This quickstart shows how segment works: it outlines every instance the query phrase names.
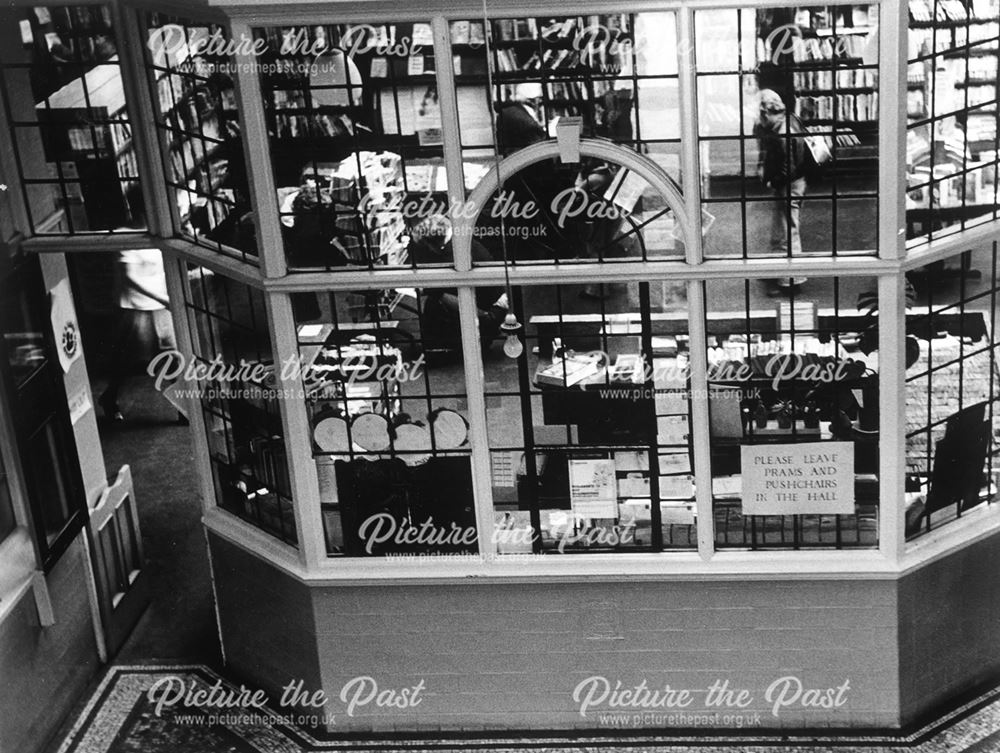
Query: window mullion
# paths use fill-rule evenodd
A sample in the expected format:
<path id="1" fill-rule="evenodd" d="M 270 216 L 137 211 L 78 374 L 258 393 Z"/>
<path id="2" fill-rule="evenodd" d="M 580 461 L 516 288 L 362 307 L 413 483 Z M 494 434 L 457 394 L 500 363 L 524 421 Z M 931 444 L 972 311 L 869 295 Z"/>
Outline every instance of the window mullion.
<path id="1" fill-rule="evenodd" d="M 155 156 L 159 143 L 150 88 L 146 73 L 142 51 L 146 46 L 142 44 L 136 10 L 114 3 L 112 10 L 119 33 L 124 43 L 119 45 L 121 79 L 125 95 L 125 101 L 143 197 L 147 209 L 146 216 L 149 233 L 168 237 L 173 234 L 171 212 L 167 194 L 162 188 L 166 183 L 162 161 Z"/>
<path id="2" fill-rule="evenodd" d="M 193 337 L 189 324 L 187 303 L 192 300 L 187 270 L 187 263 L 174 252 L 167 251 L 164 260 L 164 268 L 170 307 L 176 339 L 176 346 L 184 365 L 194 363 Z M 216 507 L 217 501 L 206 425 L 200 398 L 191 391 L 199 385 L 187 380 L 183 372 L 176 378 L 182 394 L 187 395 L 188 417 L 194 449 L 194 455 L 202 497 L 202 510 L 207 513 Z"/>
<path id="3" fill-rule="evenodd" d="M 703 259 L 701 223 L 700 154 L 698 138 L 698 110 L 696 98 L 696 69 L 693 58 L 695 47 L 693 10 L 689 7 L 678 9 L 677 37 L 682 157 L 682 190 L 690 227 L 686 228 L 685 241 L 685 259 L 690 264 L 699 264 Z"/>
<path id="4" fill-rule="evenodd" d="M 276 379 L 282 395 L 278 400 L 285 439 L 285 444 L 300 561 L 309 570 L 316 570 L 326 558 L 326 547 L 317 469 L 313 454 L 311 426 L 303 393 L 304 385 L 297 369 L 285 369 L 286 364 L 299 363 L 298 340 L 295 320 L 289 295 L 269 293 L 265 297 L 270 326 Z M 337 500 L 327 500 L 334 505 Z"/>
<path id="5" fill-rule="evenodd" d="M 708 381 L 708 368 L 705 287 L 703 282 L 691 281 L 687 287 L 687 295 L 689 314 L 689 376 L 688 385 L 691 413 L 690 427 L 696 494 L 698 552 L 702 559 L 708 560 L 714 555 L 714 518 L 712 489 L 711 444 L 707 385 Z"/>
<path id="6" fill-rule="evenodd" d="M 482 557 L 491 558 L 496 553 L 495 546 L 491 470 L 485 392 L 485 378 L 478 325 L 477 305 L 473 287 L 463 287 L 458 290 L 466 393 L 468 404 L 467 409 L 469 426 L 473 485 L 479 552 Z"/>
<path id="7" fill-rule="evenodd" d="M 879 432 L 882 439 L 879 444 L 879 545 L 884 557 L 897 563 L 904 552 L 904 484 L 906 461 L 906 391 L 905 364 L 906 314 L 905 276 L 885 275 L 878 279 L 879 373 Z"/>
<path id="8" fill-rule="evenodd" d="M 884 259 L 896 259 L 905 255 L 906 233 L 906 218 L 907 126 L 908 35 L 909 16 L 908 3 L 903 0 L 885 0 L 880 7 L 878 86 L 879 98 L 878 177 L 878 255 Z"/>
<path id="9" fill-rule="evenodd" d="M 257 70 L 257 59 L 254 54 L 243 49 L 253 38 L 250 26 L 246 22 L 238 21 L 233 23 L 230 30 L 231 38 L 240 42 L 240 52 L 232 58 L 236 68 L 234 88 L 241 119 L 241 145 L 243 149 L 257 235 L 257 251 L 263 273 L 269 277 L 282 277 L 287 271 L 275 185 L 270 154 L 270 142 L 264 115 L 264 102 Z"/>
<path id="10" fill-rule="evenodd" d="M 459 133 L 459 118 L 455 85 L 449 24 L 445 18 L 440 16 L 432 19 L 435 67 L 443 137 L 443 151 L 450 207 L 460 207 L 465 199 L 464 171 Z M 455 269 L 462 271 L 471 269 L 471 242 L 461 242 L 456 238 L 452 244 Z"/>

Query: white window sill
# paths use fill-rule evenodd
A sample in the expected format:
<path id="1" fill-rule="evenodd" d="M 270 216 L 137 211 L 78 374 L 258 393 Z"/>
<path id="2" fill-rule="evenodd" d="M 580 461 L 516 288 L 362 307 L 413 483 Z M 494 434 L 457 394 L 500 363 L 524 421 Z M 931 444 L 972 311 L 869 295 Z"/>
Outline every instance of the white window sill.
<path id="1" fill-rule="evenodd" d="M 717 552 L 706 562 L 694 551 L 669 551 L 658 553 L 499 555 L 490 559 L 473 556 L 330 557 L 311 570 L 306 568 L 297 549 L 281 543 L 233 515 L 214 508 L 203 519 L 207 529 L 227 541 L 268 562 L 297 579 L 315 586 L 332 585 L 484 583 L 536 582 L 541 583 L 651 581 L 790 580 L 896 580 L 911 571 L 1000 532 L 1000 505 L 979 508 L 907 545 L 906 554 L 896 563 L 876 549 L 743 551 L 727 550 Z"/>

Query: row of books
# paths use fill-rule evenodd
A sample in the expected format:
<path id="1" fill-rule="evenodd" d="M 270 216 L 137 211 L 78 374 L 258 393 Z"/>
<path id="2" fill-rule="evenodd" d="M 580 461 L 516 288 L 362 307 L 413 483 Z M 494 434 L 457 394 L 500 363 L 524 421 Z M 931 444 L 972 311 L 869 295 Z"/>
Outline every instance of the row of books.
<path id="1" fill-rule="evenodd" d="M 988 21 L 996 18 L 998 7 L 995 0 L 974 0 L 971 9 L 967 8 L 960 0 L 909 0 L 909 9 L 911 20 L 919 22 L 960 22 L 982 20 Z"/>
<path id="2" fill-rule="evenodd" d="M 579 52 L 566 48 L 550 48 L 543 51 L 533 51 L 529 57 L 523 62 L 519 61 L 514 49 L 506 49 L 496 50 L 498 69 L 503 72 L 564 69 L 577 67 L 581 66 L 581 57 Z"/>
<path id="3" fill-rule="evenodd" d="M 996 49 L 997 45 L 995 40 L 1000 33 L 1000 24 L 986 24 L 973 27 L 910 29 L 908 42 L 910 59 L 959 50 L 971 44 L 977 45 L 976 50 Z"/>
<path id="4" fill-rule="evenodd" d="M 795 23 L 801 27 L 822 31 L 830 29 L 844 33 L 854 28 L 865 28 L 878 25 L 878 5 L 866 5 L 808 8 L 798 8 L 795 17 Z M 849 22 L 850 26 L 845 25 Z"/>
<path id="5" fill-rule="evenodd" d="M 197 168 L 207 165 L 213 154 L 217 150 L 217 145 L 197 138 L 187 138 L 171 149 L 170 157 L 172 172 L 172 181 L 178 183 L 186 183 L 189 177 L 198 172 Z"/>
<path id="6" fill-rule="evenodd" d="M 93 152 L 90 157 L 103 156 L 104 151 L 109 149 L 116 154 L 129 145 L 131 137 L 130 126 L 127 122 L 117 121 L 105 122 L 70 127 L 66 130 L 71 150 L 78 152 Z"/>
<path id="7" fill-rule="evenodd" d="M 561 18 L 539 19 L 532 18 L 520 19 L 499 19 L 490 23 L 495 30 L 495 37 L 499 42 L 541 39 L 550 42 L 556 42 L 562 40 L 571 40 L 584 29 L 600 27 L 610 32 L 627 33 L 629 28 L 628 16 L 621 14 L 595 15 Z"/>
<path id="8" fill-rule="evenodd" d="M 923 118 L 927 117 L 927 113 L 926 98 L 924 90 L 920 89 L 914 89 L 907 92 L 907 109 L 908 117 L 913 118 Z"/>
<path id="9" fill-rule="evenodd" d="M 926 185 L 909 191 L 907 197 L 912 207 L 930 207 L 929 195 L 933 191 L 933 207 L 957 207 L 965 205 L 992 204 L 997 200 L 994 182 L 984 180 L 988 172 L 984 169 L 972 169 L 970 173 L 942 178 L 930 185 Z M 909 178 L 911 183 L 924 184 L 931 180 L 931 173 L 926 166 L 911 168 Z M 950 166 L 943 168 L 951 172 Z M 976 165 L 969 165 L 970 169 Z"/>
<path id="10" fill-rule="evenodd" d="M 137 179 L 139 175 L 135 151 L 130 149 L 120 154 L 116 161 L 118 176 L 122 179 Z"/>
<path id="11" fill-rule="evenodd" d="M 997 126 L 995 114 L 977 114 L 972 114 L 968 117 L 966 127 L 967 137 L 970 142 L 974 142 L 997 143 Z M 994 150 L 991 161 L 987 155 L 979 154 L 979 159 L 996 162 L 996 154 Z"/>
<path id="12" fill-rule="evenodd" d="M 158 78 L 156 83 L 159 108 L 159 112 L 166 115 L 176 108 L 185 107 L 191 110 L 190 123 L 196 122 L 201 113 L 211 112 L 218 106 L 225 110 L 236 110 L 235 94 L 232 88 L 217 90 L 211 90 L 203 84 L 178 73 L 165 74 Z"/>
<path id="13" fill-rule="evenodd" d="M 798 37 L 792 40 L 792 51 L 793 59 L 798 62 L 830 60 L 848 58 L 862 58 L 868 48 L 868 40 L 866 36 L 858 35 L 840 35 L 815 38 L 804 38 Z"/>
<path id="14" fill-rule="evenodd" d="M 484 29 L 483 23 L 478 21 L 464 21 L 460 20 L 451 22 L 450 29 L 451 44 L 458 45 L 466 44 L 479 46 L 484 44 L 485 40 Z"/>
<path id="15" fill-rule="evenodd" d="M 839 94 L 835 96 L 803 96 L 798 98 L 796 104 L 796 114 L 804 120 L 832 120 L 862 122 L 875 120 L 878 116 L 878 93 L 868 94 Z"/>
<path id="16" fill-rule="evenodd" d="M 998 65 L 996 56 L 987 56 L 983 57 L 970 57 L 967 64 L 967 81 L 984 81 L 993 83 L 997 80 L 998 74 Z M 947 61 L 953 64 L 958 75 L 956 76 L 960 81 L 963 77 L 962 72 L 966 65 L 966 60 Z"/>
<path id="17" fill-rule="evenodd" d="M 80 33 L 96 31 L 110 31 L 112 27 L 112 21 L 109 7 L 105 5 L 72 5 L 68 6 L 35 6 L 33 10 L 39 25 L 44 26 L 50 23 L 62 32 Z"/>
<path id="18" fill-rule="evenodd" d="M 495 38 L 501 41 L 516 41 L 524 39 L 538 39 L 538 27 L 536 19 L 532 18 L 526 19 L 499 19 L 491 22 L 491 26 L 494 30 Z"/>
<path id="19" fill-rule="evenodd" d="M 811 90 L 840 88 L 874 88 L 877 84 L 877 72 L 871 69 L 861 68 L 840 68 L 835 70 L 821 70 L 798 71 L 793 74 L 793 80 L 796 90 L 806 89 Z"/>
<path id="20" fill-rule="evenodd" d="M 344 115 L 331 115 L 324 113 L 309 113 L 297 114 L 279 113 L 274 115 L 274 136 L 278 138 L 297 138 L 301 137 L 318 138 L 334 138 L 353 134 L 353 127 L 349 119 Z"/>

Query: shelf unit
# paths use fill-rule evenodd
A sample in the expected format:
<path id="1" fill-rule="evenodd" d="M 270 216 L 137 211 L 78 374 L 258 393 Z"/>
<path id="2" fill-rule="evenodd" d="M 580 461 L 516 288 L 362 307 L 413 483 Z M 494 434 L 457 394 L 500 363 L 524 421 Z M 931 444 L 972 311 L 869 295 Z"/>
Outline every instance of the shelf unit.
<path id="1" fill-rule="evenodd" d="M 989 186 L 989 170 L 995 163 L 997 144 L 997 109 L 988 105 L 998 99 L 997 61 L 998 51 L 995 40 L 1000 34 L 1000 5 L 994 0 L 948 0 L 937 4 L 937 18 L 932 18 L 932 4 L 927 0 L 910 0 L 910 39 L 907 112 L 910 125 L 908 136 L 908 183 L 916 188 L 907 196 L 907 208 L 914 216 L 931 206 L 937 209 L 951 209 L 992 203 L 993 190 Z M 979 104 L 988 106 L 956 117 L 939 117 L 948 113 L 958 113 Z M 949 178 L 956 170 L 972 168 L 974 172 Z M 935 122 L 920 123 L 930 118 L 933 100 Z M 914 221 L 907 224 L 914 226 L 923 223 Z M 925 184 L 935 181 L 932 189 Z"/>
<path id="2" fill-rule="evenodd" d="M 110 12 L 106 6 L 78 6 L 46 7 L 31 8 L 22 21 L 22 40 L 36 63 L 32 84 L 46 161 L 59 165 L 56 172 L 62 181 L 66 200 L 83 203 L 84 212 L 73 214 L 75 230 L 112 229 L 126 223 L 128 213 L 123 199 L 126 184 L 139 178 L 125 104 Z M 84 196 L 102 196 L 101 202 L 85 202 Z"/>
<path id="3" fill-rule="evenodd" d="M 238 144 L 239 135 L 235 97 L 231 80 L 226 76 L 212 72 L 211 65 L 227 63 L 225 58 L 206 55 L 188 57 L 184 48 L 177 53 L 179 59 L 168 71 L 161 61 L 153 61 L 152 77 L 153 95 L 158 107 L 158 125 L 167 144 L 169 178 L 175 185 L 195 190 L 204 197 L 223 198 L 224 202 L 195 199 L 196 204 L 204 204 L 205 212 L 196 230 L 209 235 L 227 219 L 236 195 L 227 185 L 231 174 L 230 159 L 240 159 Z M 209 27 L 190 27 L 189 46 L 197 46 L 214 32 Z M 181 207 L 181 222 L 194 222 L 193 206 L 189 204 Z"/>
<path id="4" fill-rule="evenodd" d="M 877 34 L 877 6 L 865 5 L 798 7 L 793 15 L 799 35 L 791 39 L 791 48 L 788 52 L 788 40 L 768 27 L 758 27 L 758 82 L 761 88 L 774 88 L 794 103 L 794 110 L 808 130 L 825 136 L 841 170 L 874 170 L 878 100 L 878 81 L 871 35 Z"/>

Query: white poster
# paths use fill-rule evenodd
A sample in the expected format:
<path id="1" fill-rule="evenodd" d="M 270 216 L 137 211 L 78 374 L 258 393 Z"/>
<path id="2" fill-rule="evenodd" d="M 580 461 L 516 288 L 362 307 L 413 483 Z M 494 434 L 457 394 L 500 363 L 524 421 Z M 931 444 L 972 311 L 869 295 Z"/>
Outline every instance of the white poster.
<path id="1" fill-rule="evenodd" d="M 745 446 L 741 447 L 743 506 L 744 513 L 751 515 L 807 514 L 854 514 L 854 445 L 850 442 L 812 442 L 804 443 Z"/>
<path id="2" fill-rule="evenodd" d="M 578 518 L 617 518 L 617 489 L 615 473 L 615 462 L 611 459 L 571 459 L 569 463 L 570 493 L 572 509 Z"/>
<path id="3" fill-rule="evenodd" d="M 81 352 L 80 333 L 76 318 L 70 287 L 68 279 L 63 279 L 50 291 L 51 299 L 51 319 L 54 337 L 60 363 L 64 372 L 68 372 L 73 362 L 79 357 Z"/>

